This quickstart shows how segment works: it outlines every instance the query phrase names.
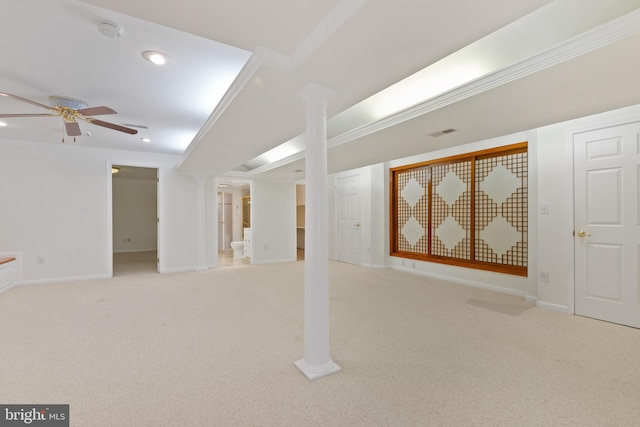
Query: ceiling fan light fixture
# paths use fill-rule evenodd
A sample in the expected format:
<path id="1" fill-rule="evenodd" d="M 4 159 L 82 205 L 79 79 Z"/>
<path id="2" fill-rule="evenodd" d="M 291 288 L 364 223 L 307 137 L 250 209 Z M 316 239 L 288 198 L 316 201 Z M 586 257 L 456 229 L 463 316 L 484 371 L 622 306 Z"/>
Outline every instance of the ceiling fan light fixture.
<path id="1" fill-rule="evenodd" d="M 167 55 L 161 52 L 157 51 L 146 51 L 142 53 L 142 55 L 146 60 L 156 65 L 163 65 L 167 63 L 168 59 Z"/>
<path id="2" fill-rule="evenodd" d="M 64 107 L 71 108 L 75 110 L 79 110 L 83 109 L 87 107 L 86 103 L 80 100 L 68 97 L 60 96 L 50 96 L 49 98 L 50 104 L 54 107 Z"/>
<path id="3" fill-rule="evenodd" d="M 142 141 L 146 143 L 150 143 L 151 141 L 151 139 L 149 138 L 140 138 L 141 140 Z"/>

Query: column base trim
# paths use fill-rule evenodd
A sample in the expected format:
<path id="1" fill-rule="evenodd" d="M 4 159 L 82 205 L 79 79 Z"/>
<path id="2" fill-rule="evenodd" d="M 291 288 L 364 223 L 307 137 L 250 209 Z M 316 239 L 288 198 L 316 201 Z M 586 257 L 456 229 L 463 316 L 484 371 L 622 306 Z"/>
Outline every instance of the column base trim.
<path id="1" fill-rule="evenodd" d="M 309 380 L 313 380 L 321 378 L 341 371 L 341 368 L 334 362 L 330 358 L 327 363 L 319 366 L 315 365 L 311 365 L 304 361 L 303 359 L 294 362 L 294 364 Z"/>

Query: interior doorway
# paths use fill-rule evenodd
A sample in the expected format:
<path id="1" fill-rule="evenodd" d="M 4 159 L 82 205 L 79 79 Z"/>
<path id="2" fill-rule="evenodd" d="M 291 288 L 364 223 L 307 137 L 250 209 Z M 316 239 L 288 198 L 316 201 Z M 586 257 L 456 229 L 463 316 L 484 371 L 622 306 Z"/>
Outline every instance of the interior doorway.
<path id="1" fill-rule="evenodd" d="M 216 186 L 217 190 L 216 199 L 218 267 L 226 267 L 249 264 L 251 263 L 251 187 L 250 181 L 218 178 Z"/>
<path id="2" fill-rule="evenodd" d="M 158 184 L 158 170 L 154 168 L 136 167 L 120 165 L 112 165 L 112 229 L 113 243 L 112 247 L 113 267 L 113 275 L 117 276 L 158 272 L 158 256 L 157 252 L 158 240 L 157 202 Z"/>

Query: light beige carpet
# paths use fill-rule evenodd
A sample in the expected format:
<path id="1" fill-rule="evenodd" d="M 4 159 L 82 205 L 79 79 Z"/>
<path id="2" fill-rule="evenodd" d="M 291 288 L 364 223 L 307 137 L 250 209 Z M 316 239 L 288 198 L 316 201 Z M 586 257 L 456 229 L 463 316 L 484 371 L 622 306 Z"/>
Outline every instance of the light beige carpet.
<path id="1" fill-rule="evenodd" d="M 519 298 L 388 270 L 370 270 L 342 263 L 330 263 L 332 357 L 344 371 L 310 383 L 293 365 L 303 353 L 303 262 L 257 266 L 244 266 L 190 273 L 122 276 L 104 280 L 17 287 L 0 295 L 0 403 L 69 403 L 73 426 L 640 426 L 640 330 L 534 308 Z"/>

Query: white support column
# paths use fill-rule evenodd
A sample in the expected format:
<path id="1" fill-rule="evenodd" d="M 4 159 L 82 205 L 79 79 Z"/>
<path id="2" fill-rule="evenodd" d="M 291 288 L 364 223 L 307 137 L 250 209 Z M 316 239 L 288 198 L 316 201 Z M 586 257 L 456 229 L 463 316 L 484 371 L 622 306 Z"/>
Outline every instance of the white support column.
<path id="1" fill-rule="evenodd" d="M 306 102 L 306 155 L 305 238 L 304 313 L 304 359 L 295 362 L 296 366 L 308 379 L 312 380 L 338 372 L 342 369 L 331 360 L 329 352 L 329 299 L 328 260 L 328 232 L 327 153 L 326 111 L 327 102 L 336 94 L 333 90 L 315 85 L 310 85 L 300 91 L 299 96 Z"/>
<path id="2" fill-rule="evenodd" d="M 196 227 L 197 231 L 195 236 L 197 255 L 197 261 L 196 270 L 207 270 L 206 253 L 206 195 L 205 182 L 207 177 L 206 175 L 194 174 L 193 179 L 195 180 L 197 193 L 196 196 Z"/>

